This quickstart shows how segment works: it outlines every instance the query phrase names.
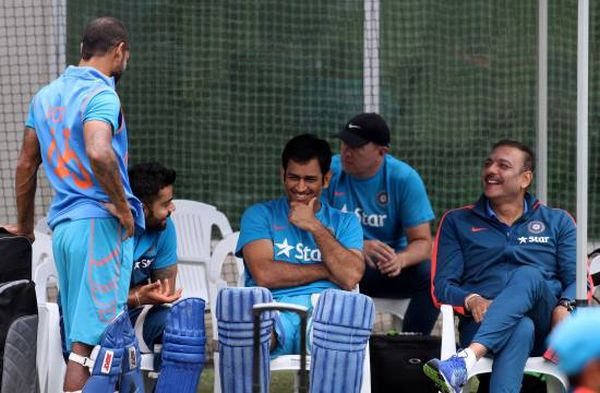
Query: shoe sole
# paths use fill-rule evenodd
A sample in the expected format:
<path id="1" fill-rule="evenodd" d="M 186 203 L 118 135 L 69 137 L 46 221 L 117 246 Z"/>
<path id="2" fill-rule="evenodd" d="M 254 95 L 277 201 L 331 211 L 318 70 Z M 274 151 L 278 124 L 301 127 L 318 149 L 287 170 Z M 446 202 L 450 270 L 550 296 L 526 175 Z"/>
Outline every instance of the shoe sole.
<path id="1" fill-rule="evenodd" d="M 438 389 L 443 393 L 458 393 L 451 386 L 447 381 L 444 376 L 440 373 L 438 368 L 428 362 L 423 366 L 423 370 L 426 376 L 432 380 L 435 384 Z"/>

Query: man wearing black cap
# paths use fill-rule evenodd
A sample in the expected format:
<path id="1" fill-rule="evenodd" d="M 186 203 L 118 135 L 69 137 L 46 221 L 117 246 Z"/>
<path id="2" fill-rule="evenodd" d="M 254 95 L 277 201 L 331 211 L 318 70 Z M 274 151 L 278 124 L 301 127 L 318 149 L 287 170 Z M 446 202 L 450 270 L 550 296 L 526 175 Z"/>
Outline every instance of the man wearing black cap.
<path id="1" fill-rule="evenodd" d="M 364 113 L 356 116 L 348 122 L 338 136 L 341 140 L 341 154 L 333 157 L 331 168 L 333 174 L 326 196 L 329 204 L 341 210 L 354 212 L 361 222 L 364 234 L 364 255 L 368 266 L 360 283 L 361 292 L 373 297 L 392 298 L 411 298 L 410 304 L 404 319 L 403 330 L 430 334 L 439 312 L 433 305 L 430 293 L 430 256 L 432 243 L 430 223 L 434 216 L 423 182 L 418 174 L 411 166 L 389 155 L 390 132 L 388 126 L 382 117 L 375 113 Z"/>

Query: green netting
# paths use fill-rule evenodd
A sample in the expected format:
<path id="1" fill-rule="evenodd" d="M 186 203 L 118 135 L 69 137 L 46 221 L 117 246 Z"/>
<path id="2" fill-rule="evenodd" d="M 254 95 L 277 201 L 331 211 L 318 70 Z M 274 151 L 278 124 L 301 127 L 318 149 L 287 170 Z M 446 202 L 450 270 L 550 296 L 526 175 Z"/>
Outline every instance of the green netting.
<path id="1" fill-rule="evenodd" d="M 126 22 L 132 38 L 132 59 L 119 87 L 130 132 L 130 163 L 157 159 L 178 170 L 177 197 L 194 199 L 213 204 L 226 213 L 235 228 L 245 206 L 280 194 L 279 156 L 284 143 L 293 135 L 308 131 L 327 138 L 338 148 L 333 134 L 363 106 L 363 31 L 365 10 L 364 0 L 238 0 L 174 1 L 142 0 L 67 0 L 67 62 L 76 64 L 81 31 L 87 22 L 97 16 L 112 15 Z M 507 136 L 536 147 L 537 0 L 513 0 L 448 2 L 440 0 L 380 0 L 380 111 L 392 126 L 392 153 L 417 168 L 426 183 L 437 217 L 446 209 L 476 200 L 481 189 L 478 178 L 483 157 L 493 142 Z M 548 125 L 549 135 L 549 203 L 575 212 L 577 0 L 554 0 L 549 3 Z M 600 15 L 596 2 L 590 2 L 590 104 L 589 237 L 600 238 L 600 205 L 597 151 L 600 147 Z M 20 34 L 9 27 L 0 34 Z M 27 72 L 26 59 L 21 70 Z M 24 103 L 28 97 L 17 97 Z"/>

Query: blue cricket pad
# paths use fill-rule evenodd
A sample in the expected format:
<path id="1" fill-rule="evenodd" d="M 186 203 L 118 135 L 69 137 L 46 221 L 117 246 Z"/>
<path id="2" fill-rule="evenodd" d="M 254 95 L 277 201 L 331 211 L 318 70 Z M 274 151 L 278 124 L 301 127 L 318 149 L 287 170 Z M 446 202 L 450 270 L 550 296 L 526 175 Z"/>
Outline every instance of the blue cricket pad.
<path id="1" fill-rule="evenodd" d="M 254 304 L 273 302 L 272 294 L 266 288 L 258 287 L 241 288 L 237 287 L 228 287 L 221 290 L 218 295 L 216 307 L 216 316 L 218 323 L 219 351 L 220 355 L 219 368 L 222 393 L 252 393 L 253 348 L 253 319 L 252 308 Z M 261 315 L 260 336 L 260 342 L 261 392 L 268 393 L 269 389 L 270 373 L 269 363 L 270 339 L 272 332 L 274 311 L 266 311 Z"/>
<path id="2" fill-rule="evenodd" d="M 144 393 L 144 384 L 140 368 L 141 360 L 141 352 L 137 340 L 135 336 L 135 332 L 130 322 L 128 317 L 124 327 L 123 335 L 124 345 L 124 349 L 122 363 L 122 372 L 119 384 L 119 392 L 136 393 Z"/>
<path id="3" fill-rule="evenodd" d="M 163 335 L 161 368 L 155 391 L 157 393 L 175 392 L 182 393 L 196 393 L 197 384 L 205 362 L 205 346 L 206 340 L 204 319 L 205 301 L 200 298 L 186 298 L 174 304 L 167 318 Z"/>
<path id="4" fill-rule="evenodd" d="M 375 312 L 372 300 L 365 295 L 333 289 L 329 289 L 322 293 L 313 312 L 312 348 L 311 352 L 310 393 L 358 393 L 361 389 L 365 351 L 374 321 Z"/>
<path id="5" fill-rule="evenodd" d="M 127 323 L 131 330 L 131 326 L 127 311 L 121 311 L 106 328 L 101 337 L 99 345 L 95 347 L 94 352 L 97 351 L 93 368 L 90 376 L 81 392 L 84 393 L 114 393 L 116 384 L 121 374 L 122 368 L 122 360 L 125 343 L 124 331 L 127 331 Z"/>

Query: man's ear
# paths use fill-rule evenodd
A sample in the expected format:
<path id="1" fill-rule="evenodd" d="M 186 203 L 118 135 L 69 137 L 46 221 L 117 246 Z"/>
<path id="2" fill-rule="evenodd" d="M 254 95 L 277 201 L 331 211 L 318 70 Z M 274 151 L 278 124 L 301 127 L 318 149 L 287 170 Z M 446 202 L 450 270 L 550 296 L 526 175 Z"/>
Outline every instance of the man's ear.
<path id="1" fill-rule="evenodd" d="M 533 180 L 533 172 L 530 170 L 528 170 L 522 173 L 523 177 L 523 181 L 522 186 L 523 189 L 526 189 L 532 184 Z"/>
<path id="2" fill-rule="evenodd" d="M 126 43 L 123 41 L 118 44 L 112 49 L 113 53 L 113 59 L 114 57 L 116 61 L 117 60 L 121 61 L 124 56 L 125 56 L 126 48 Z"/>
<path id="3" fill-rule="evenodd" d="M 323 180 L 323 188 L 328 188 L 332 175 L 332 171 L 330 170 L 324 175 Z"/>
<path id="4" fill-rule="evenodd" d="M 381 157 L 382 155 L 382 157 L 389 152 L 389 147 L 387 146 L 380 146 L 379 151 Z"/>

